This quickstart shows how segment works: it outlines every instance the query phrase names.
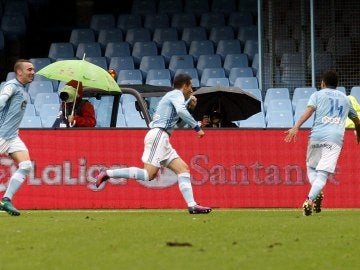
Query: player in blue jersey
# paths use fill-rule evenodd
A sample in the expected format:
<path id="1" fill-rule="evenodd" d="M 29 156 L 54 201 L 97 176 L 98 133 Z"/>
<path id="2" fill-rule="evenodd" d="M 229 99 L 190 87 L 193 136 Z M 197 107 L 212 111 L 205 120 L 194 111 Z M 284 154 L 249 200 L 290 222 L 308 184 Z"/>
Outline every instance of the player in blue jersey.
<path id="1" fill-rule="evenodd" d="M 21 214 L 13 205 L 11 201 L 14 195 L 18 190 L 24 181 L 27 175 L 32 168 L 32 165 L 27 147 L 18 135 L 19 126 L 24 114 L 27 103 L 27 94 L 25 91 L 25 85 L 33 81 L 35 72 L 33 64 L 28 60 L 20 59 L 14 64 L 15 78 L 6 82 L 0 91 L 0 154 L 6 153 L 18 164 L 18 168 L 10 178 L 7 189 L 0 203 L 0 210 L 3 210 L 7 212 L 11 215 L 17 216 Z"/>
<path id="2" fill-rule="evenodd" d="M 146 181 L 153 180 L 156 176 L 162 165 L 172 170 L 178 177 L 178 185 L 186 203 L 190 214 L 203 214 L 211 212 L 211 208 L 198 205 L 194 200 L 188 165 L 182 160 L 170 143 L 169 139 L 173 130 L 176 125 L 186 124 L 195 130 L 199 138 L 204 137 L 204 132 L 189 112 L 187 108 L 194 108 L 196 105 L 196 98 L 190 94 L 193 92 L 191 78 L 188 74 L 179 74 L 174 79 L 173 83 L 175 89 L 165 94 L 159 103 L 150 125 L 150 129 L 146 135 L 144 141 L 144 150 L 142 158 L 144 165 L 144 169 L 133 167 L 110 170 L 101 170 L 97 178 L 96 185 L 97 187 L 103 182 L 111 178 L 128 178 Z"/>
<path id="3" fill-rule="evenodd" d="M 306 216 L 311 215 L 313 210 L 318 214 L 321 210 L 321 206 L 323 198 L 322 191 L 327 181 L 328 175 L 334 173 L 339 155 L 342 148 L 344 136 L 346 119 L 348 117 L 354 122 L 357 136 L 358 145 L 360 141 L 360 120 L 348 97 L 343 93 L 337 90 L 338 78 L 336 72 L 330 70 L 323 74 L 321 80 L 321 90 L 314 93 L 310 96 L 307 107 L 303 114 L 294 126 L 286 132 L 285 142 L 290 142 L 295 140 L 299 129 L 304 122 L 315 112 L 315 117 L 308 144 L 306 160 L 307 174 L 311 187 L 308 196 L 303 205 L 303 211 Z"/>

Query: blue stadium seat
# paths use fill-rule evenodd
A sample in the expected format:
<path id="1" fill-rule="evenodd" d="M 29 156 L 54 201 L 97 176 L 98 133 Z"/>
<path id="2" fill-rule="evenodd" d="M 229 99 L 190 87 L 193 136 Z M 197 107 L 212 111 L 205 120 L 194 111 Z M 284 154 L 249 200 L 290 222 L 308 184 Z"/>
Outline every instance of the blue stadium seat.
<path id="1" fill-rule="evenodd" d="M 260 112 L 248 118 L 247 119 L 238 121 L 240 129 L 241 128 L 266 128 L 266 123 L 265 119 L 264 112 Z"/>
<path id="2" fill-rule="evenodd" d="M 231 39 L 227 40 L 219 40 L 217 43 L 216 50 L 216 54 L 219 54 L 221 57 L 223 62 L 224 62 L 227 55 L 238 55 L 242 53 L 240 41 L 236 39 Z"/>
<path id="3" fill-rule="evenodd" d="M 106 47 L 105 49 L 104 56 L 108 58 L 109 59 L 113 57 L 130 56 L 131 54 L 130 46 L 128 42 L 109 42 Z"/>
<path id="4" fill-rule="evenodd" d="M 152 96 L 154 97 L 149 97 L 145 100 L 147 100 L 149 113 L 152 119 L 154 113 L 155 113 L 157 107 L 159 102 L 161 99 L 161 97 L 160 97 Z"/>
<path id="5" fill-rule="evenodd" d="M 171 20 L 170 26 L 173 27 L 175 27 L 177 29 L 178 33 L 183 33 L 183 30 L 186 28 L 192 28 L 197 26 L 197 23 L 195 15 L 192 13 L 176 13 L 172 15 Z M 181 10 L 177 11 L 178 12 Z"/>
<path id="6" fill-rule="evenodd" d="M 196 67 L 198 71 L 199 76 L 202 76 L 203 70 L 206 68 L 222 68 L 222 64 L 220 55 L 214 54 L 209 54 L 207 55 L 200 55 L 198 59 Z"/>
<path id="7" fill-rule="evenodd" d="M 354 98 L 358 101 L 360 101 L 360 86 L 358 85 L 353 86 L 350 90 L 350 95 L 356 97 Z"/>
<path id="8" fill-rule="evenodd" d="M 90 29 L 94 30 L 94 31 L 96 35 L 99 34 L 100 30 L 108 29 L 112 29 L 115 28 L 115 18 L 113 14 L 94 14 L 91 16 L 90 23 Z"/>
<path id="9" fill-rule="evenodd" d="M 126 103 L 132 103 L 136 101 L 136 97 L 134 95 L 130 94 L 122 94 L 120 100 L 121 105 L 122 103 L 122 109 Z"/>
<path id="10" fill-rule="evenodd" d="M 16 76 L 15 77 L 15 72 L 13 71 L 9 71 L 11 72 L 8 72 L 6 77 L 6 81 L 8 81 L 15 78 Z"/>
<path id="11" fill-rule="evenodd" d="M 264 105 L 265 111 L 270 100 L 275 99 L 290 99 L 290 93 L 288 88 L 270 88 L 266 90 L 264 100 Z"/>
<path id="12" fill-rule="evenodd" d="M 143 82 L 143 77 L 141 72 L 139 69 L 131 70 L 125 70 L 121 69 L 118 73 L 117 78 L 117 83 L 121 85 L 122 84 L 126 85 L 127 84 L 142 84 Z"/>
<path id="13" fill-rule="evenodd" d="M 122 30 L 117 28 L 112 28 L 114 29 L 104 29 L 100 30 L 98 35 L 97 42 L 101 44 L 102 49 L 105 49 L 110 42 L 116 43 L 121 42 L 123 42 L 123 38 L 124 38 Z"/>
<path id="14" fill-rule="evenodd" d="M 184 13 L 192 13 L 196 15 L 198 17 L 202 16 L 201 15 L 210 11 L 210 7 L 208 1 L 209 0 L 185 0 L 184 3 Z"/>
<path id="15" fill-rule="evenodd" d="M 34 66 L 36 72 L 48 65 L 52 63 L 50 58 L 48 57 L 44 57 L 42 58 L 30 58 L 30 60 Z"/>
<path id="16" fill-rule="evenodd" d="M 196 63 L 200 55 L 214 55 L 214 46 L 211 40 L 205 40 L 199 41 L 195 40 L 191 42 L 188 55 L 189 54 L 192 55 Z"/>
<path id="17" fill-rule="evenodd" d="M 125 41 L 126 41 L 130 44 L 131 48 L 135 43 L 141 41 L 139 42 L 151 41 L 151 34 L 149 29 L 145 28 L 141 27 L 143 28 L 132 28 L 127 30 L 125 37 Z"/>
<path id="18" fill-rule="evenodd" d="M 247 54 L 250 61 L 253 61 L 253 59 L 256 53 L 258 53 L 258 41 L 256 40 L 248 40 L 246 41 L 245 41 L 243 53 Z"/>
<path id="19" fill-rule="evenodd" d="M 234 86 L 235 86 L 239 87 L 244 90 L 249 89 L 255 89 L 259 88 L 258 81 L 256 77 L 238 77 L 235 81 Z"/>
<path id="20" fill-rule="evenodd" d="M 110 102 L 103 102 L 103 100 L 101 100 L 98 107 L 96 111 L 96 127 L 110 127 L 111 116 L 113 104 Z M 121 107 L 121 105 L 119 109 L 120 111 Z"/>
<path id="21" fill-rule="evenodd" d="M 169 69 L 150 69 L 147 74 L 146 79 L 146 84 L 155 85 L 160 85 L 171 86 L 171 75 Z"/>
<path id="22" fill-rule="evenodd" d="M 252 68 L 248 67 L 235 67 L 231 69 L 229 74 L 228 76 L 230 85 L 233 86 L 235 82 L 238 77 L 252 77 L 254 76 Z"/>
<path id="23" fill-rule="evenodd" d="M 164 42 L 161 49 L 161 55 L 164 57 L 166 65 L 167 64 L 169 64 L 171 57 L 176 56 L 183 55 L 187 55 L 187 50 L 185 42 L 182 40 L 178 40 L 174 41 L 164 41 Z"/>
<path id="24" fill-rule="evenodd" d="M 71 32 L 69 42 L 73 44 L 75 49 L 76 49 L 79 44 L 82 43 L 96 42 L 95 36 L 95 34 L 93 30 L 89 28 L 85 28 L 81 29 L 75 28 L 77 29 L 72 29 Z"/>
<path id="25" fill-rule="evenodd" d="M 241 89 L 249 93 L 259 100 L 262 101 L 263 101 L 262 97 L 262 93 L 260 89 L 258 88 L 251 88 L 247 89 Z M 263 110 L 264 112 L 264 109 Z"/>
<path id="26" fill-rule="evenodd" d="M 336 89 L 342 92 L 346 95 L 347 95 L 347 92 L 345 87 L 343 86 L 339 86 L 337 87 L 336 88 Z"/>
<path id="27" fill-rule="evenodd" d="M 203 27 L 196 26 L 194 27 L 185 27 L 182 32 L 181 39 L 182 40 L 184 40 L 188 48 L 191 44 L 194 41 L 202 41 L 207 40 L 207 36 L 206 29 Z"/>
<path id="28" fill-rule="evenodd" d="M 297 87 L 296 89 L 295 87 L 292 97 L 292 103 L 294 110 L 296 109 L 296 105 L 298 100 L 301 99 L 309 99 L 312 93 L 316 92 L 318 90 L 314 87 Z"/>
<path id="29" fill-rule="evenodd" d="M 253 25 L 253 14 L 252 16 L 251 12 L 241 11 L 233 11 L 235 12 L 231 12 L 228 18 L 228 25 L 232 27 L 233 27 L 234 31 L 238 31 L 241 27 L 246 26 Z"/>
<path id="30" fill-rule="evenodd" d="M 175 55 L 171 56 L 168 66 L 172 76 L 174 76 L 176 70 L 179 69 L 194 68 L 194 64 L 193 57 L 190 55 L 184 54 L 186 55 Z"/>
<path id="31" fill-rule="evenodd" d="M 192 86 L 195 87 L 199 87 L 200 85 L 199 76 L 196 68 L 180 68 L 176 70 L 174 76 L 178 75 L 179 74 L 187 74 L 192 77 Z"/>
<path id="32" fill-rule="evenodd" d="M 207 80 L 210 78 L 226 78 L 224 69 L 220 67 L 221 68 L 206 68 L 203 70 L 201 75 L 199 74 L 200 78 L 201 77 L 200 81 L 200 85 L 202 86 L 206 86 L 207 84 Z"/>
<path id="33" fill-rule="evenodd" d="M 53 42 L 55 43 L 51 43 L 50 46 L 48 56 L 52 61 L 55 61 L 60 58 L 65 58 L 63 59 L 69 58 L 73 58 L 75 57 L 73 45 L 69 42 Z"/>
<path id="34" fill-rule="evenodd" d="M 287 110 L 283 111 L 275 110 L 277 111 L 269 111 L 268 109 L 268 112 L 266 114 L 267 128 L 291 128 L 294 124 L 294 120 L 292 112 Z"/>
<path id="35" fill-rule="evenodd" d="M 157 9 L 156 5 L 157 5 L 156 1 L 140 0 L 134 0 L 133 2 L 132 0 L 131 13 L 133 14 L 137 14 L 145 16 L 145 15 L 150 14 L 155 14 Z"/>
<path id="36" fill-rule="evenodd" d="M 35 116 L 36 114 L 34 105 L 30 103 L 29 102 L 26 106 L 26 107 L 25 111 L 24 116 Z"/>
<path id="37" fill-rule="evenodd" d="M 161 49 L 162 46 L 165 41 L 177 41 L 178 39 L 178 34 L 177 29 L 172 27 L 167 27 L 169 28 L 156 28 L 153 35 L 152 40 L 156 43 L 158 48 Z"/>
<path id="38" fill-rule="evenodd" d="M 118 57 L 112 57 L 110 58 L 109 69 L 114 69 L 117 75 L 118 73 L 119 75 L 120 70 L 132 70 L 136 67 L 135 66 L 132 56 L 120 56 Z"/>
<path id="39" fill-rule="evenodd" d="M 155 42 L 151 41 L 145 41 L 143 42 L 135 42 L 133 46 L 132 55 L 135 65 L 135 66 L 139 66 L 143 56 L 156 56 L 158 53 L 157 46 Z"/>
<path id="40" fill-rule="evenodd" d="M 137 28 L 141 28 L 142 26 L 142 20 L 141 15 L 137 14 L 120 14 L 118 15 L 117 24 L 117 28 L 121 29 L 124 35 L 126 33 L 128 29 Z"/>
<path id="41" fill-rule="evenodd" d="M 227 78 L 208 78 L 206 82 L 206 85 L 204 86 L 222 86 L 227 87 L 231 84 L 229 84 L 229 79 Z"/>
<path id="42" fill-rule="evenodd" d="M 116 127 L 118 127 L 122 128 L 126 127 L 126 125 L 125 116 L 123 115 L 121 110 L 118 110 L 117 118 L 116 123 Z"/>
<path id="43" fill-rule="evenodd" d="M 38 115 L 42 118 L 40 119 L 44 119 L 48 116 L 57 116 L 59 115 L 60 107 L 59 103 L 52 104 L 50 103 L 46 103 L 41 106 L 39 112 L 38 110 Z"/>
<path id="44" fill-rule="evenodd" d="M 31 102 L 33 104 L 38 93 L 54 93 L 54 90 L 52 82 L 48 81 L 33 81 L 29 84 L 28 88 L 28 92 L 30 96 Z"/>
<path id="45" fill-rule="evenodd" d="M 247 67 L 249 66 L 249 62 L 247 54 L 227 54 L 224 60 L 223 66 L 225 70 L 227 75 L 229 75 L 231 69 L 235 67 Z"/>
<path id="46" fill-rule="evenodd" d="M 227 16 L 232 12 L 237 9 L 237 5 L 236 0 L 212 0 L 210 10 L 213 12 L 218 12 L 222 13 Z"/>
<path id="47" fill-rule="evenodd" d="M 165 69 L 165 61 L 163 56 L 159 55 L 154 55 L 156 56 L 143 56 L 141 60 L 139 68 L 141 71 L 144 78 L 146 78 L 147 74 L 147 72 L 151 69 Z"/>
<path id="48" fill-rule="evenodd" d="M 52 79 L 48 79 L 48 78 L 43 76 L 36 73 L 35 73 L 34 77 L 33 82 L 36 81 L 44 81 L 51 82 L 53 86 L 53 91 L 56 92 L 56 90 L 58 87 L 59 81 L 57 80 Z M 30 84 L 27 84 L 26 87 L 27 91 L 28 89 Z"/>
<path id="49" fill-rule="evenodd" d="M 95 56 L 93 57 L 85 57 L 85 60 L 98 66 L 104 69 L 104 70 L 108 70 L 108 66 L 106 57 L 101 56 L 97 57 Z"/>
<path id="50" fill-rule="evenodd" d="M 223 13 L 217 12 L 207 12 L 209 13 L 205 13 L 201 14 L 199 24 L 199 26 L 204 27 L 210 34 L 210 30 L 214 27 L 221 27 L 225 26 L 225 17 Z"/>
<path id="51" fill-rule="evenodd" d="M 88 42 L 84 43 L 79 43 L 76 50 L 75 56 L 79 59 L 83 59 L 85 55 L 85 57 L 101 57 L 102 53 L 100 44 L 96 42 Z"/>
<path id="52" fill-rule="evenodd" d="M 210 28 L 209 39 L 210 40 L 214 42 L 214 45 L 217 45 L 220 40 L 234 40 L 234 32 L 232 27 L 230 26 L 219 26 L 215 27 Z M 241 53 L 241 51 L 237 51 L 237 53 Z"/>
<path id="53" fill-rule="evenodd" d="M 43 128 L 51 128 L 56 120 L 57 118 L 57 116 L 55 115 L 50 115 L 48 116 L 40 117 L 41 119 L 41 124 Z"/>
<path id="54" fill-rule="evenodd" d="M 246 25 L 248 26 L 243 26 L 238 29 L 238 32 L 237 37 L 240 41 L 243 47 L 247 40 L 258 40 L 258 26 L 256 25 Z"/>
<path id="55" fill-rule="evenodd" d="M 169 18 L 167 14 L 163 13 L 152 13 L 150 14 L 146 14 L 144 17 L 144 21 L 143 26 L 148 29 L 153 33 L 156 28 L 168 28 L 170 25 Z"/>
<path id="56" fill-rule="evenodd" d="M 36 114 L 39 115 L 41 107 L 45 104 L 56 104 L 56 103 L 60 104 L 59 97 L 57 93 L 38 93 L 35 98 L 34 103 Z"/>
<path id="57" fill-rule="evenodd" d="M 40 116 L 24 116 L 19 126 L 21 128 L 42 128 L 42 125 Z"/>
<path id="58" fill-rule="evenodd" d="M 286 99 L 273 99 L 269 100 L 266 107 L 264 105 L 265 109 L 265 112 L 272 111 L 280 110 L 281 111 L 289 110 L 289 111 L 293 112 L 293 109 L 292 104 L 290 98 Z"/>
<path id="59" fill-rule="evenodd" d="M 299 99 L 296 104 L 294 111 L 294 122 L 296 123 L 304 112 L 306 108 L 308 103 L 308 99 L 306 98 L 304 99 Z M 305 128 L 311 128 L 314 122 L 315 114 L 313 113 L 311 117 L 301 125 L 303 126 L 300 127 Z"/>
<path id="60" fill-rule="evenodd" d="M 183 10 L 183 5 L 182 0 L 159 0 L 158 4 L 157 13 L 161 14 L 165 13 L 164 14 L 172 15 L 173 18 L 178 12 L 182 12 Z"/>

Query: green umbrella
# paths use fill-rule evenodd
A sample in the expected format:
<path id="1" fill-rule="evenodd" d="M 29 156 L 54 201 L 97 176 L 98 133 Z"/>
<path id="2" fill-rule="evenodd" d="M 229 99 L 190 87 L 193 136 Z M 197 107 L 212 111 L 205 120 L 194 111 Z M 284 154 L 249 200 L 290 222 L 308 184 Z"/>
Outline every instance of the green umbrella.
<path id="1" fill-rule="evenodd" d="M 67 82 L 73 80 L 81 81 L 83 86 L 86 86 L 101 89 L 106 91 L 115 92 L 121 92 L 120 87 L 113 78 L 107 71 L 100 67 L 85 60 L 61 60 L 48 65 L 36 73 L 50 79 L 58 80 Z"/>

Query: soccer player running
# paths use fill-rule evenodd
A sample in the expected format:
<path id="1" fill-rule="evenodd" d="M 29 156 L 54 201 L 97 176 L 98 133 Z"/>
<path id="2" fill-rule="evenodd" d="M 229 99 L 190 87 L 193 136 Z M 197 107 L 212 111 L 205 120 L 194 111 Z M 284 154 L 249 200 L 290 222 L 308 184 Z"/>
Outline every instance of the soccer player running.
<path id="1" fill-rule="evenodd" d="M 178 122 L 179 118 L 195 130 L 200 138 L 204 137 L 204 132 L 186 108 L 189 107 L 192 109 L 196 106 L 196 98 L 190 94 L 193 92 L 191 78 L 188 74 L 180 74 L 174 77 L 173 85 L 175 89 L 165 94 L 159 103 L 150 126 L 150 129 L 146 135 L 144 141 L 144 151 L 142 156 L 142 160 L 144 164 L 144 169 L 133 167 L 110 170 L 106 170 L 102 169 L 97 177 L 96 185 L 98 188 L 100 184 L 110 178 L 130 178 L 145 181 L 152 181 L 156 176 L 162 165 L 172 170 L 178 177 L 178 185 L 186 203 L 190 214 L 205 214 L 211 212 L 211 208 L 198 205 L 194 199 L 192 187 L 190 179 L 190 172 L 188 166 L 180 157 L 168 141 L 175 126 Z"/>
<path id="2" fill-rule="evenodd" d="M 6 191 L 0 203 L 0 210 L 5 211 L 11 215 L 16 216 L 20 215 L 20 212 L 15 208 L 11 202 L 14 195 L 21 186 L 30 170 L 32 169 L 32 165 L 27 147 L 18 135 L 19 126 L 23 117 L 27 103 L 27 94 L 25 91 L 25 85 L 33 81 L 35 72 L 33 64 L 29 60 L 23 59 L 18 59 L 14 66 L 15 78 L 6 82 L 0 91 L 0 154 L 6 153 L 18 164 L 18 168 L 11 177 Z"/>
<path id="3" fill-rule="evenodd" d="M 295 141 L 298 131 L 302 124 L 315 112 L 315 116 L 314 123 L 311 129 L 307 150 L 306 162 L 307 170 L 307 174 L 311 187 L 307 198 L 303 204 L 303 212 L 305 216 L 311 215 L 313 210 L 317 213 L 321 212 L 321 206 L 323 198 L 322 191 L 327 181 L 328 175 L 334 173 L 339 155 L 342 148 L 344 136 L 346 120 L 348 116 L 354 122 L 357 136 L 357 143 L 360 144 L 360 120 L 348 97 L 343 93 L 337 90 L 338 78 L 336 72 L 329 70 L 322 75 L 321 82 L 321 90 L 314 93 L 310 96 L 307 107 L 302 115 L 295 125 L 290 129 L 286 131 L 285 142 Z"/>

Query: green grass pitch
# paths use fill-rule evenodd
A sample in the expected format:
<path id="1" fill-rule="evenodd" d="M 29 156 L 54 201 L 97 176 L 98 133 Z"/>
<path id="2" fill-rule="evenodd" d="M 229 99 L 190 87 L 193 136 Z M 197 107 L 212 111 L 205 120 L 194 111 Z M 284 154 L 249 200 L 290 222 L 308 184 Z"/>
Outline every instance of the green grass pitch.
<path id="1" fill-rule="evenodd" d="M 190 215 L 184 210 L 118 210 L 98 211 L 94 210 L 82 211 L 31 211 L 23 210 L 21 216 L 13 217 L 1 212 L 0 217 L 0 270 L 23 269 L 70 269 L 170 269 L 174 270 L 213 269 L 307 269 L 358 269 L 360 262 L 360 225 L 360 209 L 324 209 L 322 213 L 304 218 L 300 209 L 215 209 L 212 213 L 205 215 Z"/>

